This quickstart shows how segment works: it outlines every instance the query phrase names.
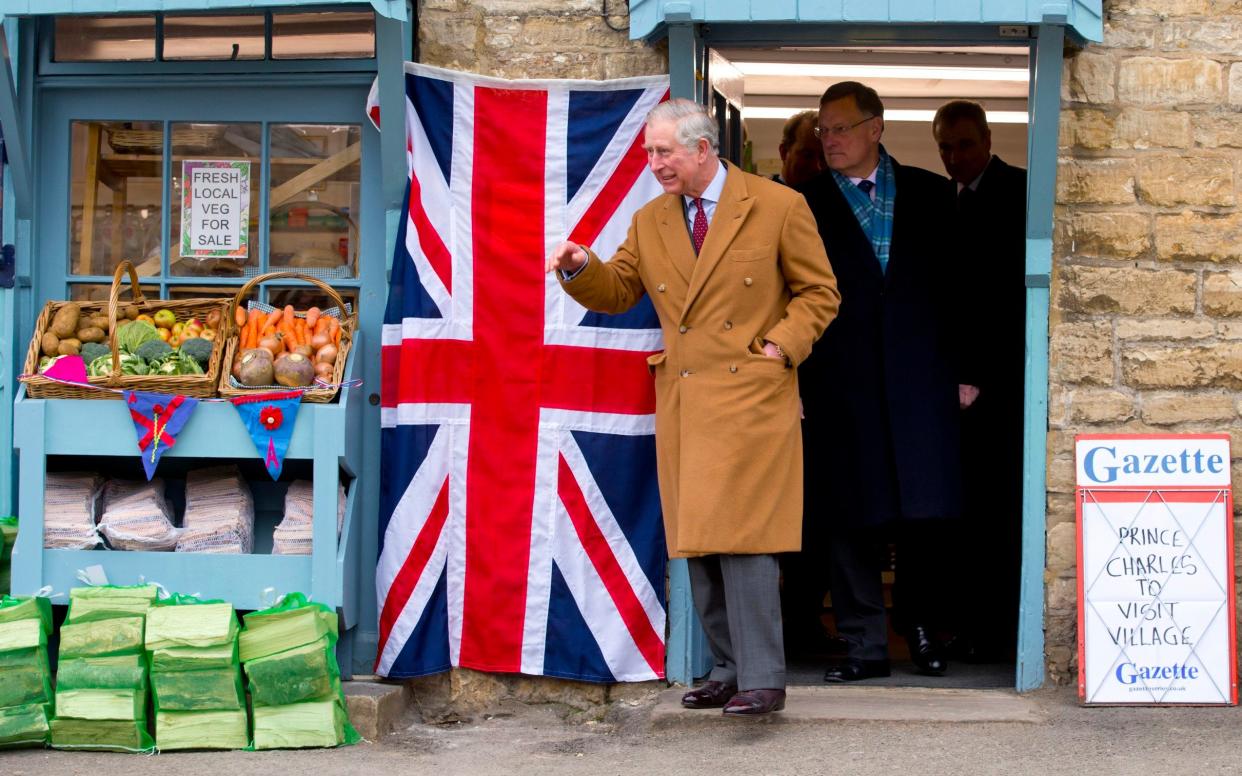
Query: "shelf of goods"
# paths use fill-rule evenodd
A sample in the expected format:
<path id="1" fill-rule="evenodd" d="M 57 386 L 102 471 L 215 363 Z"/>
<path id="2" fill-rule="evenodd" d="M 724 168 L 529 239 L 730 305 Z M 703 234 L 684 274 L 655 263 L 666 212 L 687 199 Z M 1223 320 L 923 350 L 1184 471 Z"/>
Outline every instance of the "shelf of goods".
<path id="1" fill-rule="evenodd" d="M 361 403 L 367 399 L 361 390 L 342 389 L 335 403 L 301 403 L 285 461 L 309 461 L 313 485 L 313 547 L 311 555 L 235 554 L 49 549 L 43 547 L 44 522 L 43 503 L 48 456 L 99 457 L 135 457 L 137 453 L 133 422 L 121 401 L 27 398 L 23 385 L 14 404 L 15 443 L 20 453 L 20 531 L 12 560 L 13 593 L 27 595 L 46 587 L 59 594 L 81 584 L 79 571 L 101 565 L 110 584 L 127 585 L 156 581 L 171 592 L 192 593 L 202 598 L 227 600 L 240 610 L 257 610 L 271 605 L 273 595 L 299 591 L 339 611 L 342 635 L 337 656 L 346 672 L 351 664 L 352 632 L 358 620 L 361 531 L 358 488 L 349 486 L 344 523 L 337 541 L 338 490 L 343 474 L 355 482 L 361 455 Z M 202 402 L 161 461 L 179 458 L 207 468 L 226 459 L 237 462 L 257 459 L 256 447 L 234 407 L 227 402 Z M 345 365 L 345 380 L 355 375 L 355 346 Z"/>

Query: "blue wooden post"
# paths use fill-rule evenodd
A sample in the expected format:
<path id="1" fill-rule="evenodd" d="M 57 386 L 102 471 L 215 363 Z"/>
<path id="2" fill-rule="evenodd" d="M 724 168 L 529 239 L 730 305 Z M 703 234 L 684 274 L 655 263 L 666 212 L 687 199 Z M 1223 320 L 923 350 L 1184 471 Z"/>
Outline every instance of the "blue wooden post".
<path id="1" fill-rule="evenodd" d="M 1059 24 L 1042 24 L 1033 61 L 1028 160 L 1028 202 L 1026 254 L 1026 358 L 1024 400 L 1024 437 L 1022 553 L 1016 686 L 1020 692 L 1040 688 L 1044 679 L 1044 583 L 1046 520 L 1046 475 L 1049 287 L 1051 274 L 1053 214 L 1056 174 L 1064 27 Z"/>

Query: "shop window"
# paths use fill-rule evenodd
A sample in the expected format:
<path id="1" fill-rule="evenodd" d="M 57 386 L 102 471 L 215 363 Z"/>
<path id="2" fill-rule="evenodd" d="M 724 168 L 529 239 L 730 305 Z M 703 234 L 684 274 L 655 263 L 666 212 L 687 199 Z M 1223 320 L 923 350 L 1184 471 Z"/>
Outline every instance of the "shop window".
<path id="1" fill-rule="evenodd" d="M 354 277 L 357 273 L 358 233 L 356 221 L 360 192 L 361 127 L 357 125 L 278 124 L 270 126 L 271 184 L 269 195 L 270 232 L 270 264 L 273 269 L 285 268 L 337 277 Z"/>
<path id="2" fill-rule="evenodd" d="M 290 304 L 297 310 L 305 310 L 313 306 L 317 306 L 324 310 L 336 305 L 336 301 L 330 299 L 327 295 L 315 288 L 307 287 L 290 288 L 270 287 L 268 291 L 268 302 L 275 307 L 283 307 Z M 356 289 L 338 288 L 337 291 L 346 303 L 357 309 L 357 293 Z"/>
<path id="3" fill-rule="evenodd" d="M 262 185 L 262 126 L 256 123 L 221 124 L 203 123 L 172 123 L 172 158 L 170 186 L 169 251 L 170 274 L 174 276 L 197 276 L 237 277 L 258 272 L 259 202 L 258 195 Z M 234 175 L 221 177 L 225 182 L 207 180 L 194 187 L 185 179 L 186 172 L 205 168 L 215 170 L 231 169 Z M 195 197 L 214 199 L 218 206 L 214 214 L 198 211 L 193 224 L 183 216 L 183 207 Z M 236 231 L 237 250 L 211 249 L 210 237 L 221 233 L 217 224 Z"/>
<path id="4" fill-rule="evenodd" d="M 169 15 L 164 18 L 163 29 L 163 55 L 165 60 L 263 60 L 265 52 L 265 23 L 263 15 Z"/>
<path id="5" fill-rule="evenodd" d="M 292 59 L 369 58 L 374 57 L 375 43 L 375 27 L 373 14 L 369 12 L 338 12 L 327 13 L 273 13 L 272 58 L 277 59 Z"/>
<path id="6" fill-rule="evenodd" d="M 111 284 L 74 283 L 70 285 L 69 298 L 74 301 L 108 301 L 111 290 Z M 156 286 L 149 286 L 144 284 L 140 288 L 147 299 L 160 299 L 160 289 Z M 127 276 L 119 296 L 120 301 L 129 301 L 132 297 Z"/>
<path id="7" fill-rule="evenodd" d="M 156 25 L 154 16 L 62 16 L 55 19 L 55 44 L 56 60 L 66 62 L 119 61 L 154 61 L 156 54 Z"/>
<path id="8" fill-rule="evenodd" d="M 110 275 L 124 258 L 138 264 L 140 276 L 160 275 L 159 255 L 161 212 L 160 195 L 163 131 L 161 122 L 93 122 L 79 121 L 72 124 L 69 270 L 73 275 Z"/>

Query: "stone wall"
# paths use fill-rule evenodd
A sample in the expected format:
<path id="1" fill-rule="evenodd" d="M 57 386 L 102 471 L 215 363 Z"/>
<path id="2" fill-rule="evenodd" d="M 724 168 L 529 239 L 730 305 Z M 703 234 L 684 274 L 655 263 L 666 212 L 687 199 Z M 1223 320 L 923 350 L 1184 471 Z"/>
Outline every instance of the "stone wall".
<path id="1" fill-rule="evenodd" d="M 1105 40 L 1068 56 L 1064 80 L 1050 328 L 1046 645 L 1049 678 L 1060 683 L 1072 682 L 1077 672 L 1073 437 L 1083 432 L 1231 432 L 1235 457 L 1242 451 L 1239 391 L 1242 386 L 1242 213 L 1237 192 L 1242 158 L 1242 3 L 1235 0 L 1105 0 Z M 1242 467 L 1234 458 L 1235 482 Z"/>
<path id="2" fill-rule="evenodd" d="M 601 15 L 601 0 L 418 0 L 419 61 L 426 64 L 509 78 L 578 78 L 601 79 L 668 73 L 665 44 L 655 47 L 629 40 L 627 4 L 618 0 L 607 3 L 610 11 L 618 12 L 608 17 L 612 30 Z"/>

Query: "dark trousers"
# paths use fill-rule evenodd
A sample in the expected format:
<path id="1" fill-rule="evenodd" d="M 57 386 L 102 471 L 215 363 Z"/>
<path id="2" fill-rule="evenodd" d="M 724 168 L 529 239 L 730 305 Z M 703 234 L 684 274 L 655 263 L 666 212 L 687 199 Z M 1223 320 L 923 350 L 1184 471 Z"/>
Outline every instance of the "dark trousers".
<path id="1" fill-rule="evenodd" d="M 828 545 L 828 565 L 833 612 L 838 635 L 845 641 L 847 658 L 857 660 L 882 660 L 888 658 L 887 625 L 881 575 L 885 564 L 885 541 L 882 533 L 877 530 L 842 530 L 834 533 Z"/>
<path id="2" fill-rule="evenodd" d="M 712 680 L 736 685 L 741 689 L 783 689 L 785 685 L 785 662 L 781 623 L 779 588 L 779 566 L 775 555 L 709 555 L 688 560 L 692 596 L 713 655 Z"/>

